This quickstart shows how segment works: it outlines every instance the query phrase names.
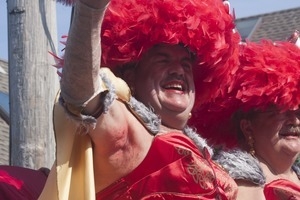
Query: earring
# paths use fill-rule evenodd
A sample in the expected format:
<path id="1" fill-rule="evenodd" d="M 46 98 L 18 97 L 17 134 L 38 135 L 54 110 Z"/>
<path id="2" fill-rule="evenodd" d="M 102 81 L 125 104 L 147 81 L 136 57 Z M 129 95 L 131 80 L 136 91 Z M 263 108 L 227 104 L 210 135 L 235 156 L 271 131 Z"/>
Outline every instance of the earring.
<path id="1" fill-rule="evenodd" d="M 192 116 L 192 113 L 189 113 L 188 118 L 189 120 Z"/>
<path id="2" fill-rule="evenodd" d="M 249 152 L 252 156 L 255 156 L 254 142 L 255 142 L 252 136 L 249 136 L 248 138 Z"/>

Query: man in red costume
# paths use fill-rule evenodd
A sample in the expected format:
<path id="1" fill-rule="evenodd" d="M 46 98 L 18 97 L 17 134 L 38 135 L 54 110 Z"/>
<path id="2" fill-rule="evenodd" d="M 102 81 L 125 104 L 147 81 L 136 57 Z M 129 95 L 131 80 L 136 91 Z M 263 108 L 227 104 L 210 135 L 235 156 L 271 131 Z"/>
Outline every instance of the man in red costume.
<path id="1" fill-rule="evenodd" d="M 250 199 L 265 200 L 279 200 L 300 199 L 300 166 L 297 160 L 300 154 L 300 49 L 294 44 L 299 44 L 299 32 L 295 32 L 290 42 L 275 42 L 264 40 L 259 43 L 248 42 L 240 46 L 240 64 L 228 93 L 215 99 L 214 103 L 203 104 L 198 110 L 198 116 L 194 116 L 198 123 L 198 129 L 204 133 L 209 140 L 215 144 L 228 147 L 214 155 L 215 160 L 225 168 L 236 181 L 239 187 L 237 199 L 246 200 Z"/>
<path id="2" fill-rule="evenodd" d="M 234 56 L 239 39 L 234 30 L 233 19 L 221 1 L 210 0 L 198 1 L 183 0 L 179 1 L 167 0 L 113 0 L 109 3 L 104 0 L 80 0 L 75 2 L 75 11 L 65 50 L 61 80 L 61 92 L 54 110 L 54 122 L 57 146 L 57 158 L 40 199 L 192 199 L 235 199 L 236 193 L 235 183 L 227 174 L 210 159 L 211 149 L 205 145 L 205 141 L 186 125 L 195 102 L 199 104 L 206 101 L 212 89 L 226 90 L 237 60 Z M 123 78 L 126 82 L 115 76 L 115 74 Z"/>

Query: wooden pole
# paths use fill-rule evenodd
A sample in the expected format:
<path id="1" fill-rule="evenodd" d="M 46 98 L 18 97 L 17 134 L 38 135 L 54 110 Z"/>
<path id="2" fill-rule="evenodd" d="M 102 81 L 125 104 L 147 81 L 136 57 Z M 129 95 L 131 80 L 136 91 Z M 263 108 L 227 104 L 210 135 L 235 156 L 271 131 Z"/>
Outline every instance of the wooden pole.
<path id="1" fill-rule="evenodd" d="M 57 43 L 56 22 L 56 3 L 52 0 L 9 0 L 7 8 L 8 14 L 8 42 L 9 74 L 10 115 L 10 165 L 19 166 L 35 169 L 42 167 L 51 167 L 54 161 L 55 147 L 53 134 L 52 117 L 52 109 L 55 96 L 58 89 L 58 79 L 55 68 L 51 66 L 55 63 L 53 58 L 48 52 L 56 52 Z"/>

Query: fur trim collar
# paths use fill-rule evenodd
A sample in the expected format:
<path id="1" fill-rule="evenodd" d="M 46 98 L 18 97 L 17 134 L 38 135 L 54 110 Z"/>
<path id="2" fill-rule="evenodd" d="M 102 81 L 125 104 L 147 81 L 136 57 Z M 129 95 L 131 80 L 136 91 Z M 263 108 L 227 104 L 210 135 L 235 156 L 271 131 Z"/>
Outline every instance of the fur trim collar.
<path id="1" fill-rule="evenodd" d="M 266 179 L 260 166 L 259 165 L 258 160 L 253 157 L 248 153 L 244 151 L 237 149 L 232 149 L 234 150 L 224 151 L 218 151 L 214 154 L 213 159 L 225 169 L 233 179 L 247 180 L 252 182 L 257 185 L 262 186 L 266 183 Z"/>
<path id="2" fill-rule="evenodd" d="M 195 130 L 190 127 L 186 126 L 184 129 L 184 134 L 190 138 L 195 144 L 198 148 L 200 152 L 204 152 L 203 151 L 205 147 L 208 151 L 211 157 L 213 154 L 213 149 L 208 145 L 206 140 L 199 135 Z"/>
<path id="3" fill-rule="evenodd" d="M 248 153 L 239 149 L 234 149 L 226 151 L 220 150 L 221 151 L 216 151 L 213 157 L 214 162 L 215 161 L 223 167 L 229 174 L 233 179 L 238 180 L 238 179 L 242 180 L 246 180 L 250 181 L 256 185 L 261 186 L 262 186 L 267 183 L 266 182 L 266 178 L 261 168 L 257 159 L 252 156 Z M 297 162 L 297 161 L 293 164 L 292 169 L 294 170 L 300 180 L 300 162 Z"/>

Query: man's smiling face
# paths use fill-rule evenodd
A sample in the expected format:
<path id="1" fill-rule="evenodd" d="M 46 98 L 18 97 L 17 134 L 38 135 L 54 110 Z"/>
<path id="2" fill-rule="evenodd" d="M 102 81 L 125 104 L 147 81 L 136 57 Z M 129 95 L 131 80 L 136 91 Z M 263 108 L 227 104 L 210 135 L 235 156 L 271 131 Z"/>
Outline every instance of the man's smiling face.
<path id="1" fill-rule="evenodd" d="M 157 114 L 161 117 L 163 125 L 165 125 L 172 128 L 181 129 L 185 126 L 195 101 L 195 89 L 193 77 L 193 60 L 190 52 L 185 48 L 179 45 L 158 45 L 149 50 L 141 60 L 136 68 L 134 85 L 136 98 L 148 106 L 152 107 Z"/>

